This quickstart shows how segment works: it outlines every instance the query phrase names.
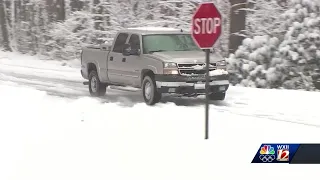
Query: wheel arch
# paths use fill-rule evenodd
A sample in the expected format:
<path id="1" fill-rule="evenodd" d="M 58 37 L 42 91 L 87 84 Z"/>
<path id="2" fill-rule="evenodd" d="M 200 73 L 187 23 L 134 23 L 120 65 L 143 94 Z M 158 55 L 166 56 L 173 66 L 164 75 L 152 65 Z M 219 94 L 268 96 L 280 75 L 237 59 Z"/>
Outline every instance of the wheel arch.
<path id="1" fill-rule="evenodd" d="M 141 77 L 140 75 L 141 78 L 140 83 L 142 87 L 142 84 L 144 77 L 148 75 L 149 76 L 153 78 L 154 78 L 155 74 L 153 70 L 149 69 L 143 69 L 141 72 Z"/>
<path id="2" fill-rule="evenodd" d="M 94 70 L 96 71 L 100 81 L 104 80 L 103 79 L 101 76 L 100 69 L 98 67 L 100 66 L 95 62 L 91 62 L 87 64 L 87 68 L 88 76 L 89 76 L 91 71 Z"/>
<path id="3" fill-rule="evenodd" d="M 97 67 L 95 63 L 91 62 L 87 64 L 87 71 L 89 75 L 92 70 L 96 70 L 98 73 L 97 68 Z"/>

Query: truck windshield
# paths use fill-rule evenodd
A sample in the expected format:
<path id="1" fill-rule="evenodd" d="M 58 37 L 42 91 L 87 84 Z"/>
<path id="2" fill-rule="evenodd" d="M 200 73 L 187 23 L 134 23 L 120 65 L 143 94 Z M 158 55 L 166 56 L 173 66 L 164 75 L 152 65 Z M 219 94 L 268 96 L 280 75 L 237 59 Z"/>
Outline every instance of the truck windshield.
<path id="1" fill-rule="evenodd" d="M 168 51 L 202 51 L 198 47 L 194 42 L 190 34 L 157 34 L 155 35 L 145 35 L 142 37 L 143 41 L 143 51 L 146 55 L 147 54 L 155 52 Z"/>

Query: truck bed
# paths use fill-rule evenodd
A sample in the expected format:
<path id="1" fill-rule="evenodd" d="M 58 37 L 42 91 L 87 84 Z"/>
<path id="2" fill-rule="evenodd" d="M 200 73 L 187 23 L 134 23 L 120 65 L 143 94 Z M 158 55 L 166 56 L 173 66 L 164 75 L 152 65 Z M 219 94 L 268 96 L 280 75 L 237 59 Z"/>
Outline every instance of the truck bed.
<path id="1" fill-rule="evenodd" d="M 88 79 L 89 77 L 89 72 L 92 68 L 96 69 L 100 79 L 100 81 L 104 82 L 108 81 L 107 71 L 108 67 L 108 65 L 106 59 L 108 59 L 108 56 L 110 52 L 111 46 L 105 45 L 107 44 L 104 44 L 100 45 L 92 45 L 85 47 L 82 48 L 81 59 L 81 73 L 84 79 Z M 92 64 L 93 65 L 95 66 L 93 68 Z"/>
<path id="2" fill-rule="evenodd" d="M 99 45 L 89 45 L 83 48 L 92 49 L 98 49 L 106 51 L 110 51 L 112 49 L 112 45 L 110 44 L 103 44 Z"/>

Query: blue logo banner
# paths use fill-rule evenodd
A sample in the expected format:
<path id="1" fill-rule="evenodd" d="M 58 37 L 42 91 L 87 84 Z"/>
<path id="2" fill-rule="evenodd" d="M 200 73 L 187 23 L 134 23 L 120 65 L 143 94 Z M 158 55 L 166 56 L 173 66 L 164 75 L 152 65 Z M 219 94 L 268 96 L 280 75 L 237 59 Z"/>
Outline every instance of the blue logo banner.
<path id="1" fill-rule="evenodd" d="M 300 145 L 301 144 L 261 144 L 261 145 L 258 150 L 251 163 L 290 163 L 298 149 Z"/>

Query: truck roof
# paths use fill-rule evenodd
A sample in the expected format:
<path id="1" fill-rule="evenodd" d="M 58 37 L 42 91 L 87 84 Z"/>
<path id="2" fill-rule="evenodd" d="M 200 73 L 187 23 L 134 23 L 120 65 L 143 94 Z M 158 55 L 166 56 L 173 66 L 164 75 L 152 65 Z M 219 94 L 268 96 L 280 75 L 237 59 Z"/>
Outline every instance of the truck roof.
<path id="1" fill-rule="evenodd" d="M 181 29 L 172 28 L 164 27 L 138 27 L 134 28 L 128 28 L 121 30 L 120 31 L 120 32 L 141 34 L 141 35 L 156 34 L 191 34 L 188 32 L 184 31 Z"/>

